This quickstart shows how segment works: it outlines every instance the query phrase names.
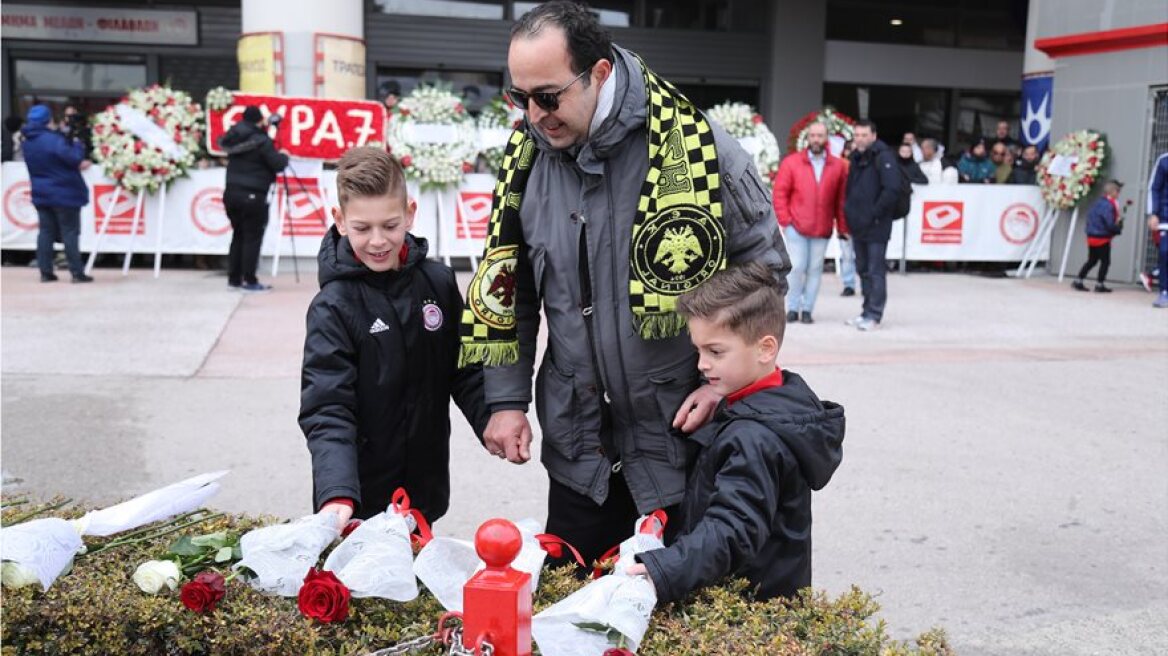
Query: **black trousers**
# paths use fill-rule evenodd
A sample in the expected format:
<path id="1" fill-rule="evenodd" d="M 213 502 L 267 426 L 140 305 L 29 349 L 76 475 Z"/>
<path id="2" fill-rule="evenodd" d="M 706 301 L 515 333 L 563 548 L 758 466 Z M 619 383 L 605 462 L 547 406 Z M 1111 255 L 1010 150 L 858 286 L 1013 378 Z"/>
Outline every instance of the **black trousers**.
<path id="1" fill-rule="evenodd" d="M 228 185 L 223 196 L 225 209 L 233 229 L 232 238 L 229 251 L 228 281 L 230 285 L 253 284 L 257 282 L 256 274 L 263 236 L 268 220 L 269 211 L 265 193 Z"/>
<path id="2" fill-rule="evenodd" d="M 1096 263 L 1100 264 L 1097 280 L 1098 284 L 1103 284 L 1106 278 L 1109 269 L 1111 245 L 1109 243 L 1099 246 L 1088 246 L 1089 255 L 1088 260 L 1080 270 L 1078 277 L 1080 281 L 1084 280 Z"/>
<path id="3" fill-rule="evenodd" d="M 588 568 L 607 551 L 632 535 L 635 521 L 640 516 L 622 474 L 611 475 L 609 482 L 609 493 L 603 505 L 597 505 L 590 497 L 578 493 L 553 479 L 549 480 L 547 532 L 565 540 L 579 551 Z M 669 545 L 681 526 L 678 504 L 665 509 L 669 519 L 666 527 L 665 542 Z M 565 548 L 563 557 L 557 559 L 547 558 L 547 566 L 556 567 L 572 561 L 572 555 Z M 585 576 L 591 570 L 578 570 L 578 575 Z"/>

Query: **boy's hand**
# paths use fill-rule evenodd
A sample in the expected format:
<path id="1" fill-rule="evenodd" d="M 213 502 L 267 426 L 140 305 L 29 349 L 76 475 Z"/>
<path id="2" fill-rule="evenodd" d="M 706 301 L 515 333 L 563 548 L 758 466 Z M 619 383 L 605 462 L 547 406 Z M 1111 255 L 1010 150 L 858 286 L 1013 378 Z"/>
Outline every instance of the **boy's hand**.
<path id="1" fill-rule="evenodd" d="M 722 398 L 707 384 L 703 384 L 685 399 L 675 416 L 672 426 L 686 433 L 691 433 L 707 423 L 712 416 L 715 409 Z"/>
<path id="2" fill-rule="evenodd" d="M 337 516 L 337 528 L 342 530 L 352 517 L 353 512 L 353 508 L 346 504 L 342 503 L 328 503 L 322 506 L 318 514 L 332 513 Z"/>
<path id="3" fill-rule="evenodd" d="M 640 563 L 635 563 L 627 568 L 626 572 L 630 576 L 644 576 L 651 583 L 653 583 L 652 578 L 644 564 Z"/>
<path id="4" fill-rule="evenodd" d="M 504 458 L 513 463 L 520 464 L 527 462 L 530 458 L 530 444 L 532 440 L 532 433 L 526 414 L 519 410 L 502 410 L 492 414 L 484 433 L 484 447 L 493 455 Z"/>
<path id="5" fill-rule="evenodd" d="M 1154 231 L 1158 231 L 1159 221 L 1159 217 L 1153 213 L 1148 216 L 1148 223 L 1147 223 L 1149 230 Z"/>

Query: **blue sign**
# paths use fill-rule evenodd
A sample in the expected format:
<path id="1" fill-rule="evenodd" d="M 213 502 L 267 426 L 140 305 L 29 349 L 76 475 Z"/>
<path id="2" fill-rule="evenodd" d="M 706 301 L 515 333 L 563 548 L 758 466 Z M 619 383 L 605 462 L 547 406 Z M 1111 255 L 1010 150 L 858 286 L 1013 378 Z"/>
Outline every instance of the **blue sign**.
<path id="1" fill-rule="evenodd" d="M 1053 75 L 1049 74 L 1035 77 L 1024 78 L 1022 84 L 1022 105 L 1023 115 L 1021 119 L 1021 140 L 1024 145 L 1037 145 L 1040 150 L 1045 150 L 1049 143 L 1051 126 L 1053 85 Z"/>

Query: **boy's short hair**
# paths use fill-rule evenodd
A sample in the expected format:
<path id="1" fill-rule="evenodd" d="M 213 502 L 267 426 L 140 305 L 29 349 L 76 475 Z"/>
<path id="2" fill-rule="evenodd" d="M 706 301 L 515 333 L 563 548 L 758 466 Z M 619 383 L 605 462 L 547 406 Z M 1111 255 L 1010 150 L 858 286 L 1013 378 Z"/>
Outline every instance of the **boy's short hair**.
<path id="1" fill-rule="evenodd" d="M 383 149 L 369 146 L 351 148 L 342 156 L 337 165 L 337 188 L 339 205 L 343 208 L 350 199 L 357 197 L 376 197 L 388 195 L 399 196 L 405 203 L 407 199 L 405 175 L 400 163 Z"/>
<path id="2" fill-rule="evenodd" d="M 768 335 L 773 335 L 781 346 L 783 340 L 786 322 L 783 298 L 779 291 L 771 269 L 760 263 L 749 263 L 739 266 L 733 266 L 717 273 L 696 289 L 679 297 L 677 307 L 678 313 L 687 318 L 701 318 L 726 327 L 748 343 L 754 342 Z"/>
<path id="3" fill-rule="evenodd" d="M 1124 185 L 1122 182 L 1116 179 L 1110 179 L 1104 184 L 1104 188 L 1105 192 L 1108 191 L 1113 190 L 1117 192 L 1121 191 Z"/>

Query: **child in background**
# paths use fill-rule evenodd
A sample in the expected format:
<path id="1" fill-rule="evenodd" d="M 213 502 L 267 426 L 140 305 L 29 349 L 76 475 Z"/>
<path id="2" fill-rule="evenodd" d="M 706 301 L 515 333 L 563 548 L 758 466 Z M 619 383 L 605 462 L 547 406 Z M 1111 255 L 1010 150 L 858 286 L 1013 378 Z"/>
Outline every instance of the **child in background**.
<path id="1" fill-rule="evenodd" d="M 410 234 L 417 205 L 407 194 L 402 166 L 382 149 L 366 147 L 349 150 L 338 163 L 337 188 L 340 208 L 333 208 L 334 225 L 325 236 L 318 256 L 320 289 L 308 309 L 299 422 L 311 453 L 314 487 L 314 507 L 320 512 L 334 512 L 341 527 L 353 516 L 367 518 L 385 510 L 395 489 L 405 487 L 413 505 L 431 524 L 447 512 L 449 497 L 449 402 L 452 396 L 479 436 L 487 422 L 481 367 L 456 368 L 459 347 L 458 328 L 463 302 L 451 268 L 427 259 L 427 240 Z"/>
<path id="2" fill-rule="evenodd" d="M 1100 267 L 1094 292 L 1109 293 L 1114 291 L 1104 284 L 1109 269 L 1111 244 L 1112 239 L 1122 232 L 1122 219 L 1117 200 L 1123 185 L 1118 180 L 1111 180 L 1104 184 L 1104 194 L 1090 208 L 1085 228 L 1086 230 L 1089 255 L 1088 260 L 1080 270 L 1077 279 L 1071 284 L 1074 289 L 1084 292 L 1088 291 L 1084 283 L 1086 277 L 1094 266 L 1098 263 Z"/>
<path id="3" fill-rule="evenodd" d="M 726 396 L 711 421 L 689 437 L 701 447 L 682 502 L 680 534 L 669 547 L 640 553 L 628 573 L 649 576 L 661 601 L 675 600 L 727 576 L 746 577 L 754 586 L 757 599 L 792 595 L 811 584 L 811 491 L 824 488 L 841 461 L 845 427 L 844 408 L 832 402 L 822 402 L 798 375 L 775 366 L 785 329 L 784 303 L 767 268 L 757 263 L 724 270 L 678 301 L 679 312 L 687 318 L 691 338 L 699 353 L 699 368 L 712 388 Z"/>

